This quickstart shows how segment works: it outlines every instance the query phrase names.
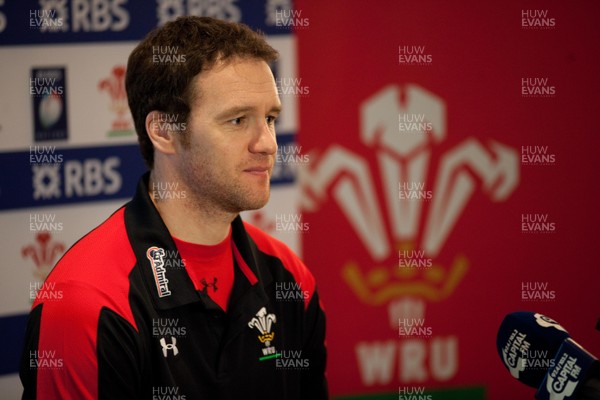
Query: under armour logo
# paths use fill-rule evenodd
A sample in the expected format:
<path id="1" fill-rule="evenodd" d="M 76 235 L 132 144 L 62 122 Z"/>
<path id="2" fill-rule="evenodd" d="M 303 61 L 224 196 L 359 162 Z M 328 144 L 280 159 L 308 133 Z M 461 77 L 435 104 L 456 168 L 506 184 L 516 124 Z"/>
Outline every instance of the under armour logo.
<path id="1" fill-rule="evenodd" d="M 171 343 L 167 345 L 165 338 L 161 338 L 160 340 L 160 344 L 161 344 L 164 357 L 166 358 L 169 350 L 173 350 L 173 354 L 175 357 L 178 353 L 178 349 L 176 346 L 176 339 L 175 337 L 171 337 Z"/>
<path id="2" fill-rule="evenodd" d="M 215 276 L 212 283 L 208 283 L 205 278 L 202 278 L 201 282 L 203 286 L 202 292 L 205 294 L 207 294 L 208 288 L 211 287 L 215 293 L 218 289 L 216 283 L 217 285 L 217 279 Z"/>

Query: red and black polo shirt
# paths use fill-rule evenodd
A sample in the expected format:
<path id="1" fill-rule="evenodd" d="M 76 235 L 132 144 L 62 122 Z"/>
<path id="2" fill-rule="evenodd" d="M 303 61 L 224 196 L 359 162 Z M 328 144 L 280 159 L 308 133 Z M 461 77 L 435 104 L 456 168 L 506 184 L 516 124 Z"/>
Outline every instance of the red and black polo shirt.
<path id="1" fill-rule="evenodd" d="M 198 290 L 187 271 L 185 262 L 148 194 L 148 173 L 141 180 L 133 199 L 74 245 L 57 264 L 38 293 L 29 318 L 20 374 L 26 399 L 210 399 L 327 399 L 325 332 L 325 316 L 320 304 L 314 278 L 299 258 L 285 245 L 237 217 L 232 223 L 233 284 L 225 312 L 204 290 Z"/>

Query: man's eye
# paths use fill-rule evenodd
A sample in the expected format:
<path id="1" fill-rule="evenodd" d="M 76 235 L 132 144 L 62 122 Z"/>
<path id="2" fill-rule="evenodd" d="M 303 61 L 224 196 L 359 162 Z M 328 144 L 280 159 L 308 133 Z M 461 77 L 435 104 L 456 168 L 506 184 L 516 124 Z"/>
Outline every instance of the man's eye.
<path id="1" fill-rule="evenodd" d="M 244 119 L 244 117 L 240 117 L 230 120 L 230 123 L 234 125 L 241 125 Z"/>
<path id="2" fill-rule="evenodd" d="M 275 122 L 277 118 L 276 116 L 267 116 L 266 119 L 267 124 L 269 125 L 273 125 Z"/>

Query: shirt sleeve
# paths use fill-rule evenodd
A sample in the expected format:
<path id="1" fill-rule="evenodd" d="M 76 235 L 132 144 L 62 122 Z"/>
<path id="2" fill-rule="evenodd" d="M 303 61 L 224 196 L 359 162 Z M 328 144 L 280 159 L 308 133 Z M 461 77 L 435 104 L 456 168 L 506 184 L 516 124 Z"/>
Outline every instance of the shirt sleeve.
<path id="1" fill-rule="evenodd" d="M 302 399 L 311 400 L 320 400 L 329 398 L 327 381 L 325 373 L 327 353 L 325 343 L 325 314 L 321 304 L 316 288 L 306 309 L 303 337 L 304 337 L 303 352 L 309 360 L 309 367 L 302 374 Z"/>
<path id="2" fill-rule="evenodd" d="M 113 311 L 107 308 L 102 308 L 98 330 L 98 342 L 97 346 L 99 394 L 99 399 L 117 399 L 150 398 L 152 394 L 144 394 L 142 388 L 143 364 L 142 354 L 149 354 L 149 350 L 144 351 L 141 347 L 138 332 L 124 319 Z"/>
<path id="3" fill-rule="evenodd" d="M 86 285 L 71 284 L 54 286 L 51 293 L 41 293 L 46 297 L 52 295 L 52 299 L 36 303 L 29 317 L 21 366 L 20 375 L 24 388 L 23 399 L 101 399 L 136 398 L 139 391 L 139 361 L 135 354 L 139 354 L 136 344 L 137 332 L 129 323 L 102 305 L 102 296 Z"/>

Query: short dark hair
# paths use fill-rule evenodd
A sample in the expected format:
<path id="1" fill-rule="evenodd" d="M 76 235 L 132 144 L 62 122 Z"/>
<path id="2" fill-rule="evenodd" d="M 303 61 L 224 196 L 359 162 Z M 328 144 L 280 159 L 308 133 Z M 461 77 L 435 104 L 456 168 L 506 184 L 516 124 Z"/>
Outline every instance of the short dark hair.
<path id="1" fill-rule="evenodd" d="M 262 34 L 254 31 L 244 24 L 228 22 L 207 17 L 188 16 L 179 18 L 151 31 L 137 46 L 129 56 L 125 81 L 127 95 L 142 155 L 148 167 L 153 168 L 154 160 L 154 150 L 145 127 L 146 116 L 154 110 L 170 114 L 178 115 L 178 122 L 187 122 L 191 104 L 197 94 L 193 89 L 192 81 L 196 75 L 211 68 L 218 61 L 227 61 L 237 57 L 259 59 L 269 63 L 278 58 L 278 52 L 269 45 Z M 176 57 L 163 61 L 166 57 L 153 57 L 165 51 Z"/>

